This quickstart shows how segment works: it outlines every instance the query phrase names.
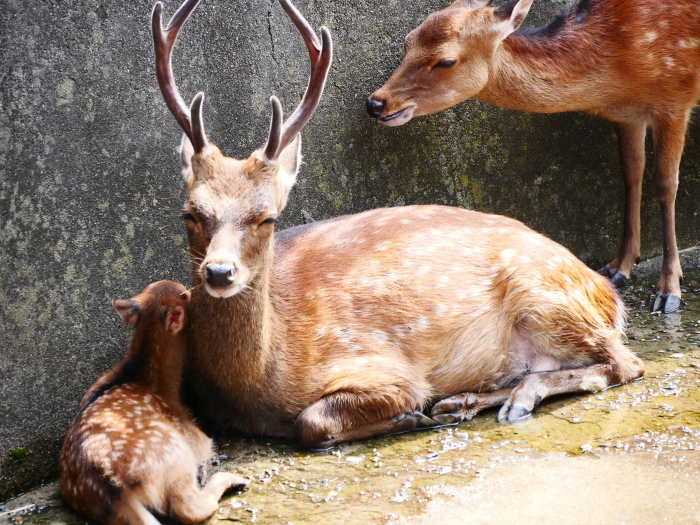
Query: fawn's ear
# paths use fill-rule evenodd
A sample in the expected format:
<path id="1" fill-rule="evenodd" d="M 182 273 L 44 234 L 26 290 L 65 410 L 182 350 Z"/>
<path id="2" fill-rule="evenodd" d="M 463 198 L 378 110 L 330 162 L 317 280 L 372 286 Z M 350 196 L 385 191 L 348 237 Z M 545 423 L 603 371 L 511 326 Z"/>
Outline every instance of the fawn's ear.
<path id="1" fill-rule="evenodd" d="M 185 324 L 185 312 L 183 306 L 174 306 L 169 309 L 166 314 L 164 324 L 165 329 L 168 333 L 175 334 L 179 333 L 183 328 Z"/>
<path id="2" fill-rule="evenodd" d="M 133 326 L 137 323 L 140 312 L 139 304 L 131 299 L 113 299 L 112 303 L 114 308 L 126 326 Z"/>

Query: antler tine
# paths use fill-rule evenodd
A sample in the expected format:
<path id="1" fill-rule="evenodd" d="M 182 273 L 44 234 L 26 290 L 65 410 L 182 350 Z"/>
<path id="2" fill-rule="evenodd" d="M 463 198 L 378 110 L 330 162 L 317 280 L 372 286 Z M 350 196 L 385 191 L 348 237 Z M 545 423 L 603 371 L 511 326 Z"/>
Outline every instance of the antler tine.
<path id="1" fill-rule="evenodd" d="M 264 154 L 266 159 L 269 160 L 275 159 L 280 145 L 282 131 L 281 127 L 283 112 L 281 104 L 277 97 L 272 96 L 270 100 L 272 111 L 272 116 L 268 140 L 265 149 Z"/>
<path id="2" fill-rule="evenodd" d="M 152 29 L 156 62 L 156 72 L 160 89 L 167 106 L 184 132 L 191 141 L 196 152 L 200 152 L 207 143 L 202 128 L 201 133 L 193 133 L 191 122 L 190 110 L 181 95 L 175 83 L 171 60 L 173 47 L 180 29 L 188 17 L 201 0 L 185 0 L 170 21 L 166 29 L 162 27 L 162 16 L 163 6 L 162 2 L 157 2 L 154 7 L 152 17 Z"/>
<path id="3" fill-rule="evenodd" d="M 317 107 L 323 92 L 329 68 L 332 61 L 332 39 L 330 33 L 326 27 L 321 27 L 321 43 L 309 24 L 289 0 L 279 0 L 283 8 L 295 25 L 302 36 L 309 52 L 311 67 L 310 79 L 305 93 L 300 104 L 286 121 L 281 132 L 282 138 L 276 152 L 270 156 L 268 160 L 275 160 L 284 148 L 289 145 L 309 120 Z M 270 129 L 271 136 L 274 130 Z"/>
<path id="4" fill-rule="evenodd" d="M 312 65 L 316 62 L 318 55 L 321 50 L 321 44 L 311 26 L 292 3 L 288 0 L 279 0 L 280 4 L 301 34 L 308 49 L 311 57 Z"/>

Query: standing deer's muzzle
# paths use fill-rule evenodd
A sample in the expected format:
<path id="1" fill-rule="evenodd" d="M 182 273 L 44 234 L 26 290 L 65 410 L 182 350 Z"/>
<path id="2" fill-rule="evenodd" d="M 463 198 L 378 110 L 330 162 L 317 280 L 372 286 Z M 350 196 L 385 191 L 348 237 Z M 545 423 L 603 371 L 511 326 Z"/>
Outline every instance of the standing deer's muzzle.
<path id="1" fill-rule="evenodd" d="M 386 106 L 386 100 L 374 98 L 371 94 L 366 100 L 366 105 L 367 111 L 370 116 L 374 118 L 379 118 L 382 114 Z"/>

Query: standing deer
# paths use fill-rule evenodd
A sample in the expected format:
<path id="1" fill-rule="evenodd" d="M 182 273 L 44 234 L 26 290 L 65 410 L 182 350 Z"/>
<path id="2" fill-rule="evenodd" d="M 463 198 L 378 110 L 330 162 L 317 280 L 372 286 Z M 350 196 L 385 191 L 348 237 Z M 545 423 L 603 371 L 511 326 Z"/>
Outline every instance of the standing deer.
<path id="1" fill-rule="evenodd" d="M 663 233 L 663 266 L 652 310 L 669 313 L 680 308 L 682 272 L 676 242 L 674 218 L 679 166 L 690 112 L 700 98 L 700 3 L 696 0 L 581 0 L 568 12 L 559 16 L 549 26 L 535 30 L 518 29 L 529 10 L 533 0 L 513 0 L 493 9 L 491 0 L 458 0 L 443 10 L 433 13 L 406 37 L 404 60 L 386 83 L 366 100 L 368 113 L 387 126 L 400 126 L 415 116 L 437 113 L 471 97 L 502 107 L 540 113 L 581 110 L 613 121 L 618 137 L 622 173 L 626 189 L 624 231 L 621 245 L 616 256 L 603 270 L 617 287 L 625 284 L 640 252 L 640 211 L 642 178 L 645 162 L 645 138 L 647 126 L 652 127 L 656 157 L 654 187 L 661 210 Z"/>
<path id="2" fill-rule="evenodd" d="M 114 308 L 127 326 L 135 326 L 126 358 L 97 380 L 82 398 L 79 412 L 66 436 L 60 458 L 60 486 L 65 500 L 73 508 L 95 521 L 112 525 L 159 525 L 152 512 L 177 518 L 181 523 L 198 523 L 209 517 L 218 507 L 218 501 L 226 490 L 248 484 L 248 480 L 227 472 L 214 473 L 204 489 L 199 488 L 196 477 L 203 472 L 203 463 L 213 456 L 211 440 L 197 428 L 179 401 L 179 390 L 185 346 L 186 303 L 189 293 L 181 284 L 170 281 L 157 281 L 129 300 L 113 300 Z"/>
<path id="3" fill-rule="evenodd" d="M 193 265 L 186 378 L 195 396 L 198 413 L 224 429 L 295 438 L 306 448 L 318 449 L 353 440 L 467 419 L 486 407 L 502 405 L 497 419 L 507 424 L 528 416 L 541 399 L 555 394 L 598 390 L 643 376 L 643 363 L 623 345 L 624 307 L 613 286 L 580 262 L 564 248 L 512 219 L 443 206 L 413 206 L 374 210 L 296 227 L 275 234 L 275 222 L 283 211 L 300 166 L 300 132 L 318 105 L 331 61 L 332 45 L 329 30 L 321 27 L 321 41 L 288 0 L 279 1 L 303 37 L 311 59 L 310 81 L 301 103 L 284 125 L 279 101 L 272 96 L 272 120 L 267 143 L 243 161 L 225 157 L 205 136 L 200 92 L 188 110 L 174 83 L 170 59 L 177 32 L 199 0 L 186 0 L 164 31 L 159 3 L 154 10 L 153 26 L 159 84 L 168 106 L 185 132 L 180 152 L 188 191 L 183 213 Z M 430 419 L 420 410 L 432 405 Z M 531 258 L 534 248 L 545 258 Z"/>

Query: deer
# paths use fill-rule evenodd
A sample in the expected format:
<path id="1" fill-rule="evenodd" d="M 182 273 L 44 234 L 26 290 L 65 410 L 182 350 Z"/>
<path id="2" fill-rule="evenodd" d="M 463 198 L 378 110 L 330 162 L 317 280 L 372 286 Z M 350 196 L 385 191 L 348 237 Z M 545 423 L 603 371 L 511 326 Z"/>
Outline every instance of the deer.
<path id="1" fill-rule="evenodd" d="M 271 96 L 271 122 L 266 143 L 243 160 L 224 156 L 205 134 L 202 91 L 194 96 L 189 108 L 177 88 L 172 71 L 172 48 L 181 27 L 199 0 L 186 0 L 163 29 L 161 3 L 155 4 L 153 23 L 157 75 L 163 98 L 184 133 L 180 149 L 186 196 L 182 212 L 192 264 L 185 379 L 195 413 L 220 433 L 236 432 L 293 439 L 304 449 L 320 450 L 351 441 L 463 421 L 490 407 L 500 407 L 497 420 L 507 424 L 527 419 L 541 399 L 563 393 L 596 391 L 642 377 L 645 365 L 621 340 L 625 322 L 625 308 L 615 288 L 560 245 L 512 219 L 453 207 L 429 205 L 382 208 L 274 231 L 300 169 L 301 131 L 319 105 L 332 57 L 332 38 L 324 26 L 320 38 L 289 0 L 279 2 L 305 41 L 310 61 L 310 78 L 302 100 L 286 121 L 278 98 Z M 535 259 L 533 250 L 547 257 Z"/>
<path id="2" fill-rule="evenodd" d="M 170 516 L 186 524 L 199 523 L 213 514 L 224 491 L 243 488 L 250 480 L 228 472 L 218 472 L 212 475 L 205 487 L 200 489 L 198 483 L 206 474 L 204 463 L 213 457 L 212 442 L 195 424 L 189 413 L 180 403 L 179 392 L 185 348 L 186 304 L 190 294 L 183 285 L 170 281 L 157 281 L 131 299 L 114 299 L 113 305 L 124 324 L 135 328 L 125 358 L 102 376 L 88 389 L 81 402 L 78 414 L 68 430 L 59 459 L 60 487 L 65 501 L 75 510 L 95 521 L 111 525 L 155 525 L 159 523 L 153 513 Z"/>
<path id="3" fill-rule="evenodd" d="M 654 192 L 661 211 L 663 246 L 662 270 L 651 310 L 672 313 L 680 307 L 682 274 L 675 233 L 675 206 L 680 164 L 690 112 L 700 98 L 700 8 L 696 0 L 581 0 L 546 26 L 535 30 L 520 28 L 533 0 L 511 0 L 495 8 L 492 0 L 459 0 L 430 15 L 404 38 L 404 59 L 383 86 L 366 98 L 367 112 L 386 126 L 400 126 L 417 116 L 437 113 L 470 98 L 506 108 L 538 113 L 582 111 L 613 121 L 618 140 L 620 163 L 625 189 L 623 237 L 615 258 L 600 270 L 618 287 L 625 285 L 640 254 L 640 212 L 647 128 L 651 126 L 655 153 Z"/>

